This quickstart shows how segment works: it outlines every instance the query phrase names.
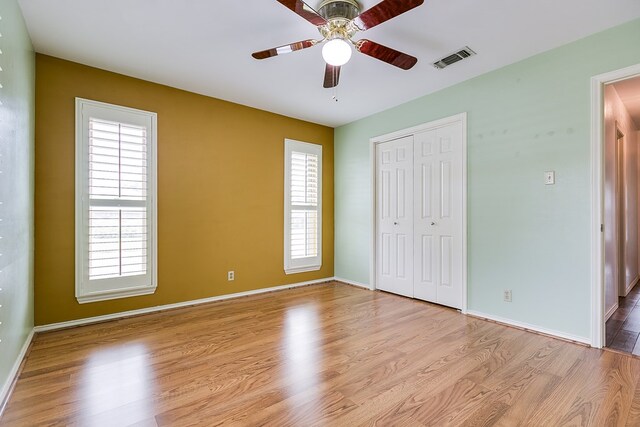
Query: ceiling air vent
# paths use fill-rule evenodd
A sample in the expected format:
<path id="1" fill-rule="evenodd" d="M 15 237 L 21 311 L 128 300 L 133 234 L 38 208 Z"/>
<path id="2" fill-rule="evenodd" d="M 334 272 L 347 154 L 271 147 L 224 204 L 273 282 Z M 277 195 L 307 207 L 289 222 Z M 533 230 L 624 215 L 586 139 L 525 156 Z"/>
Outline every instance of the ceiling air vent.
<path id="1" fill-rule="evenodd" d="M 456 52 L 449 55 L 433 63 L 434 67 L 439 69 L 443 69 L 446 67 L 476 54 L 474 51 L 467 46 Z"/>

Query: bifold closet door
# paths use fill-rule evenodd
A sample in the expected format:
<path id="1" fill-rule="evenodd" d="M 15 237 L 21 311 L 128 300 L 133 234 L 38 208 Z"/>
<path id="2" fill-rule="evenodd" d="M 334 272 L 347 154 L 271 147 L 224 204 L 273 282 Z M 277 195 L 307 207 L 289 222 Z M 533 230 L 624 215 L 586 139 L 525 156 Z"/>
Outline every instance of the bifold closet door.
<path id="1" fill-rule="evenodd" d="M 456 308 L 462 308 L 463 282 L 463 250 L 462 245 L 463 221 L 463 172 L 463 126 L 460 121 L 446 126 L 415 134 L 414 171 L 414 296 L 421 299 Z"/>
<path id="2" fill-rule="evenodd" d="M 413 297 L 413 258 L 413 169 L 414 161 L 413 136 L 406 137 L 376 145 L 376 160 L 377 164 L 376 179 L 376 250 L 377 288 L 383 290 L 406 296 Z"/>

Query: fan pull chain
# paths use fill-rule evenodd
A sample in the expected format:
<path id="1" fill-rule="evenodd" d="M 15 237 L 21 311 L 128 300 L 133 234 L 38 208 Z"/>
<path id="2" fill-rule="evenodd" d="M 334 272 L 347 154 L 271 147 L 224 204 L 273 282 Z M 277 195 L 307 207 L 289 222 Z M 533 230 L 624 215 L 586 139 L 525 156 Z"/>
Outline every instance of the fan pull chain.
<path id="1" fill-rule="evenodd" d="M 332 97 L 332 99 L 336 102 L 338 102 L 339 101 L 338 96 L 338 86 L 334 86 L 334 93 Z"/>

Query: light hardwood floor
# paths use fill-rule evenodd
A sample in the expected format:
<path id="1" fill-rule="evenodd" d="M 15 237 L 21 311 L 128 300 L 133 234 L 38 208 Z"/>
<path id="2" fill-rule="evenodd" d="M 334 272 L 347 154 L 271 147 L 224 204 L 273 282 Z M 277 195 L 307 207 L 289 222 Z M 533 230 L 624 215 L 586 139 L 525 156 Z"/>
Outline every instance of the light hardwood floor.
<path id="1" fill-rule="evenodd" d="M 256 426 L 372 425 L 391 426 L 499 425 L 503 426 L 640 425 L 640 359 L 612 352 L 596 350 L 465 316 L 449 309 L 380 292 L 373 292 L 339 284 L 326 284 L 237 299 L 38 335 L 0 424 L 4 426 L 152 426 L 223 425 Z"/>

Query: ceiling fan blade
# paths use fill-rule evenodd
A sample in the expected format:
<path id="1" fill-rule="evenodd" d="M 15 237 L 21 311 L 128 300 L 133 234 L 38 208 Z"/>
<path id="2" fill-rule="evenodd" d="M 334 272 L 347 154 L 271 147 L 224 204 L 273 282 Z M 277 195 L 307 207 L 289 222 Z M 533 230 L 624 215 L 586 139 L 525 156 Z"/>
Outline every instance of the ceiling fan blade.
<path id="1" fill-rule="evenodd" d="M 326 64 L 324 80 L 324 88 L 332 88 L 338 85 L 341 67 L 339 66 L 333 66 L 329 64 Z"/>
<path id="2" fill-rule="evenodd" d="M 353 20 L 354 24 L 362 31 L 369 29 L 423 4 L 424 0 L 384 0 L 371 8 L 363 12 Z"/>
<path id="3" fill-rule="evenodd" d="M 310 39 L 289 44 L 253 53 L 252 56 L 256 59 L 264 59 L 281 55 L 295 51 L 300 50 L 311 47 L 319 43 L 315 40 Z"/>
<path id="4" fill-rule="evenodd" d="M 364 54 L 395 66 L 405 70 L 408 70 L 414 66 L 417 62 L 417 58 L 369 40 L 365 39 L 361 39 L 355 43 L 355 46 L 358 51 Z"/>
<path id="5" fill-rule="evenodd" d="M 319 15 L 316 11 L 301 0 L 277 0 L 277 1 L 297 14 L 309 22 L 317 26 L 321 26 L 327 23 L 327 21 Z"/>

